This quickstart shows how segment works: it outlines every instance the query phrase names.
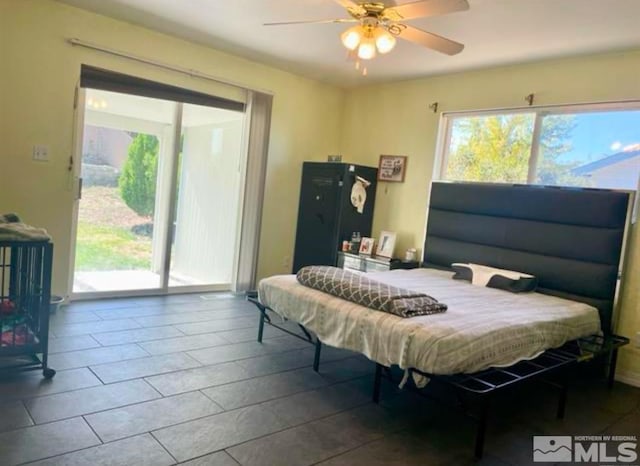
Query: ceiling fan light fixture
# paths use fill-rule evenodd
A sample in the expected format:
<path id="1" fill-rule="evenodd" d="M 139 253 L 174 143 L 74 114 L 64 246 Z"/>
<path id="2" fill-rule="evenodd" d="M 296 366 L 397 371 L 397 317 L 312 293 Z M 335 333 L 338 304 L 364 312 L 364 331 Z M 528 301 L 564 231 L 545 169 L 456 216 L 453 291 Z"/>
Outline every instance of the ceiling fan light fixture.
<path id="1" fill-rule="evenodd" d="M 362 40 L 358 47 L 358 58 L 365 60 L 369 60 L 375 58 L 376 54 L 376 45 L 375 40 L 371 37 L 367 37 Z"/>
<path id="2" fill-rule="evenodd" d="M 378 27 L 375 33 L 375 42 L 377 50 L 380 54 L 385 54 L 391 51 L 395 47 L 396 43 L 396 38 L 385 29 L 381 27 Z"/>
<path id="3" fill-rule="evenodd" d="M 349 50 L 356 50 L 360 44 L 363 36 L 361 26 L 353 26 L 342 33 L 341 38 L 342 44 Z"/>

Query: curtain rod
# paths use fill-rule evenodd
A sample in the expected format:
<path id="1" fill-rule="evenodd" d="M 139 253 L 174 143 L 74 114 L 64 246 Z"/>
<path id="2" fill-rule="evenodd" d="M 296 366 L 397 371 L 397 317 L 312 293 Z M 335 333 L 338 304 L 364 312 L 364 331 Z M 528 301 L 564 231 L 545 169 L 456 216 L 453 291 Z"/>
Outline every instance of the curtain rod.
<path id="1" fill-rule="evenodd" d="M 70 38 L 66 41 L 73 46 L 78 46 L 102 52 L 123 58 L 176 72 L 187 75 L 191 77 L 195 77 L 214 82 L 227 85 L 247 91 L 254 91 L 270 95 L 274 95 L 273 91 L 255 88 L 249 88 L 235 82 L 214 76 L 195 70 L 172 65 L 119 50 L 103 46 L 76 38 Z"/>

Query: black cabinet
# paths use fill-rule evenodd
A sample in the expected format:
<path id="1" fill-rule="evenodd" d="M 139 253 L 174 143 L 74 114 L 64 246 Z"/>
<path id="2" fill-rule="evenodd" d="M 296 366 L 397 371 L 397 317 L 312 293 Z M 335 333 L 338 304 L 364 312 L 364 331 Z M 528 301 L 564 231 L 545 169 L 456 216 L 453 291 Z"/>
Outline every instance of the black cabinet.
<path id="1" fill-rule="evenodd" d="M 337 251 L 341 248 L 342 240 L 350 240 L 352 232 L 360 232 L 361 236 L 370 237 L 376 190 L 377 168 L 341 163 L 304 162 L 303 166 L 293 267 L 293 274 L 306 265 L 336 265 Z M 351 201 L 352 188 L 357 179 L 358 176 L 370 183 L 366 190 L 366 201 L 361 214 Z"/>

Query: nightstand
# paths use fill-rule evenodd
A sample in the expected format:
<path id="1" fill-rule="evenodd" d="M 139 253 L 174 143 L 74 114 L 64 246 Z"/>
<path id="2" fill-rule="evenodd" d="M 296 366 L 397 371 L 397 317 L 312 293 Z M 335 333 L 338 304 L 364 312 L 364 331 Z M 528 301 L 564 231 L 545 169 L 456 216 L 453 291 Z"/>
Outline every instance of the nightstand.
<path id="1" fill-rule="evenodd" d="M 372 272 L 387 271 L 397 269 L 412 269 L 421 267 L 418 261 L 405 262 L 395 258 L 389 259 L 380 257 L 360 255 L 346 252 L 339 251 L 338 254 L 337 266 L 347 270 L 361 272 Z"/>

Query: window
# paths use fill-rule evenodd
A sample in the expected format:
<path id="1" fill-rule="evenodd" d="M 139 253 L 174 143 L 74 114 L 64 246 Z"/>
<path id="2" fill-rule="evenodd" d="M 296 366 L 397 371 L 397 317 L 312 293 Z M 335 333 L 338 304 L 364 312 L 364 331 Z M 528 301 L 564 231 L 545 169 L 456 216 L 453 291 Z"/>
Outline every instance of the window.
<path id="1" fill-rule="evenodd" d="M 484 112 L 444 115 L 445 129 L 444 150 L 440 175 L 441 179 L 460 181 L 520 183 L 637 190 L 640 172 L 640 106 L 620 105 L 616 108 L 611 105 L 579 105 L 564 107 L 553 107 L 495 112 Z"/>

